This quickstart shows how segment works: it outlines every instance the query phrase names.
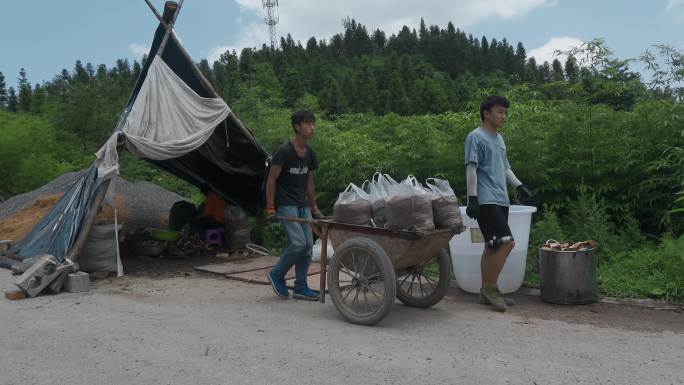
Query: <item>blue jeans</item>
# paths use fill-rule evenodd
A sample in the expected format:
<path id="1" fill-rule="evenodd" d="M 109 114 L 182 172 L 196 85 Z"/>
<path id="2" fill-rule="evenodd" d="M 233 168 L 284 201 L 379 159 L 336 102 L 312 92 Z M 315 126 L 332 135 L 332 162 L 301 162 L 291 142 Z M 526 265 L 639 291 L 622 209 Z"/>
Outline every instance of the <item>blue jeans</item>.
<path id="1" fill-rule="evenodd" d="M 313 239 L 312 230 L 309 225 L 296 222 L 286 221 L 281 221 L 284 230 L 288 240 L 288 243 L 277 263 L 272 270 L 273 277 L 284 278 L 292 266 L 295 265 L 295 289 L 307 287 L 307 277 L 312 255 Z M 306 207 L 288 206 L 277 207 L 277 216 L 301 218 L 306 219 L 312 219 L 310 208 Z"/>

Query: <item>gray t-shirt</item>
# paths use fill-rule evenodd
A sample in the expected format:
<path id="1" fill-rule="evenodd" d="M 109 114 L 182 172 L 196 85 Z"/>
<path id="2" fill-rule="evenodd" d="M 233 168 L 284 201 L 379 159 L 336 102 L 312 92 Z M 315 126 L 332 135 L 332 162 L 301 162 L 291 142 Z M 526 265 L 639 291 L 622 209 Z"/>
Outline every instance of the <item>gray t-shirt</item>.
<path id="1" fill-rule="evenodd" d="M 511 168 L 506 152 L 506 146 L 501 135 L 497 133 L 491 133 L 479 126 L 469 134 L 465 141 L 465 164 L 474 163 L 477 165 L 477 192 L 479 204 L 495 204 L 503 206 L 510 206 L 506 182 L 506 170 Z"/>

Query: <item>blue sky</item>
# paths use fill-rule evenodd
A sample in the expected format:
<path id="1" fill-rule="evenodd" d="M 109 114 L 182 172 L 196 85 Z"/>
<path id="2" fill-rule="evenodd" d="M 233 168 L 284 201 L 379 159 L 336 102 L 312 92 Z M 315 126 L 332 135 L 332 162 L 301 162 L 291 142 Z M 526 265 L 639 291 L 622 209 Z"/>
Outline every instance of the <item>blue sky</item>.
<path id="1" fill-rule="evenodd" d="M 278 34 L 290 33 L 304 42 L 311 36 L 326 38 L 341 30 L 341 18 L 350 16 L 371 29 L 380 28 L 389 34 L 394 33 L 404 24 L 417 28 L 420 18 L 424 17 L 427 24 L 445 25 L 450 19 L 459 28 L 474 35 L 500 39 L 506 37 L 512 43 L 523 42 L 529 55 L 534 55 L 539 62 L 549 58 L 554 48 L 563 48 L 597 37 L 603 37 L 619 58 L 635 57 L 653 44 L 668 44 L 684 51 L 684 0 L 374 0 L 280 0 Z M 32 83 L 49 80 L 63 68 L 72 69 L 76 59 L 95 64 L 106 63 L 109 67 L 118 58 L 138 59 L 147 49 L 157 22 L 143 0 L 100 1 L 70 0 L 66 1 L 2 0 L 0 7 L 0 71 L 5 75 L 8 85 L 14 85 L 20 68 L 25 67 Z M 246 46 L 260 46 L 268 37 L 261 0 L 186 0 L 177 23 L 177 34 L 195 59 L 215 58 L 226 49 L 239 49 Z M 160 10 L 164 1 L 152 0 Z"/>

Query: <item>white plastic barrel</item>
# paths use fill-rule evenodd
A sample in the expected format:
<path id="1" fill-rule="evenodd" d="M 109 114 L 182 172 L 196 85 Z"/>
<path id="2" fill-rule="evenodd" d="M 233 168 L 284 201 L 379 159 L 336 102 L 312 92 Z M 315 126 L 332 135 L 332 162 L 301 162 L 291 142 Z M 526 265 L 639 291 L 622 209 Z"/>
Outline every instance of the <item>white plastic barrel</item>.
<path id="1" fill-rule="evenodd" d="M 479 293 L 482 285 L 480 264 L 482 254 L 484 250 L 484 241 L 477 222 L 466 215 L 466 207 L 460 208 L 464 223 L 467 228 L 464 232 L 455 236 L 449 243 L 456 282 L 462 290 L 472 293 Z M 512 205 L 509 210 L 509 218 L 508 223 L 516 243 L 505 264 L 500 274 L 497 282 L 499 289 L 502 293 L 509 293 L 517 291 L 521 287 L 524 277 L 532 214 L 536 212 L 538 208 L 530 206 Z"/>

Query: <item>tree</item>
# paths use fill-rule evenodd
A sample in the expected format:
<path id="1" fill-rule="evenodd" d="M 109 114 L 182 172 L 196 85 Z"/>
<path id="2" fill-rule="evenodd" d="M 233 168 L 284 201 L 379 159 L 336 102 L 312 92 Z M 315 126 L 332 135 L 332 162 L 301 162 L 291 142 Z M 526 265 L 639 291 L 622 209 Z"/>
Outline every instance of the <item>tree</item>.
<path id="1" fill-rule="evenodd" d="M 484 35 L 481 40 L 481 46 L 480 44 L 481 53 L 481 57 L 480 66 L 482 70 L 482 73 L 487 73 L 491 66 L 491 62 L 489 44 L 487 39 Z"/>
<path id="2" fill-rule="evenodd" d="M 350 100 L 350 104 L 354 112 L 372 112 L 375 110 L 377 101 L 377 88 L 376 81 L 371 64 L 369 59 L 365 58 L 362 62 L 356 74 L 354 81 L 354 98 Z"/>
<path id="3" fill-rule="evenodd" d="M 575 57 L 571 55 L 569 55 L 566 60 L 564 71 L 565 69 L 565 74 L 569 82 L 573 82 L 577 81 L 578 77 L 578 70 Z"/>
<path id="4" fill-rule="evenodd" d="M 429 36 L 430 38 L 429 33 L 426 27 L 424 19 L 421 17 L 419 30 L 418 33 L 420 51 L 424 54 L 427 54 L 429 50 L 429 43 L 430 45 Z"/>
<path id="5" fill-rule="evenodd" d="M 255 80 L 248 85 L 258 88 L 257 95 L 260 99 L 272 106 L 282 106 L 283 102 L 283 95 L 282 90 L 283 88 L 274 71 L 270 63 L 266 62 L 255 64 Z"/>
<path id="6" fill-rule="evenodd" d="M 59 75 L 55 76 L 54 80 L 51 82 L 50 87 L 51 89 L 50 93 L 54 93 L 55 95 L 59 96 L 61 102 L 63 102 L 71 83 L 71 76 L 67 69 L 62 69 Z"/>
<path id="7" fill-rule="evenodd" d="M 199 67 L 200 71 L 204 74 L 206 78 L 210 83 L 211 84 L 215 84 L 216 82 L 216 78 L 215 80 L 214 74 L 210 67 L 207 59 L 202 59 L 199 63 L 198 67 Z"/>
<path id="8" fill-rule="evenodd" d="M 344 44 L 346 53 L 352 56 L 368 55 L 374 51 L 374 44 L 371 40 L 365 27 L 357 22 L 353 19 L 350 21 L 345 22 Z"/>
<path id="9" fill-rule="evenodd" d="M 225 51 L 220 57 L 218 62 L 221 63 L 221 67 L 223 72 L 222 78 L 223 84 L 221 88 L 221 94 L 226 100 L 231 101 L 239 98 L 240 92 L 240 78 L 239 61 L 235 51 Z"/>
<path id="10" fill-rule="evenodd" d="M 132 80 L 135 81 L 138 79 L 142 71 L 142 67 L 140 63 L 136 60 L 134 60 L 132 71 Z M 98 66 L 98 76 L 99 78 L 99 73 L 100 71 Z"/>
<path id="11" fill-rule="evenodd" d="M 130 65 L 128 61 L 128 59 L 120 59 L 116 61 L 116 68 L 121 80 L 126 84 L 130 82 L 131 76 L 131 72 Z M 77 76 L 78 78 L 78 73 Z"/>
<path id="12" fill-rule="evenodd" d="M 418 45 L 418 41 L 417 34 L 413 33 L 406 25 L 402 29 L 397 36 L 391 36 L 388 42 L 388 48 L 393 51 L 399 54 L 412 54 L 417 52 Z"/>
<path id="13" fill-rule="evenodd" d="M 380 53 L 384 52 L 385 49 L 387 44 L 387 39 L 385 34 L 382 30 L 378 29 L 376 29 L 373 34 L 371 38 L 375 46 L 376 51 Z"/>
<path id="14" fill-rule="evenodd" d="M 31 102 L 32 92 L 31 85 L 28 80 L 25 69 L 21 68 L 19 73 L 18 84 L 18 97 L 19 109 L 24 112 L 29 112 L 31 108 Z"/>
<path id="15" fill-rule="evenodd" d="M 105 64 L 101 64 L 97 66 L 96 74 L 96 78 L 98 82 L 104 82 L 107 78 L 108 74 L 107 72 L 107 68 Z"/>
<path id="16" fill-rule="evenodd" d="M 80 60 L 77 60 L 74 67 L 74 77 L 73 77 L 76 82 L 83 83 L 88 83 L 89 81 L 89 77 L 87 72 L 85 68 Z M 117 59 L 117 65 L 121 60 L 120 58 L 118 61 Z"/>
<path id="17" fill-rule="evenodd" d="M 285 105 L 288 107 L 293 107 L 299 98 L 303 96 L 305 92 L 305 86 L 303 78 L 301 73 L 298 69 L 294 68 L 289 68 L 286 73 L 283 84 L 285 100 Z"/>
<path id="18" fill-rule="evenodd" d="M 518 42 L 515 54 L 515 63 L 516 73 L 520 82 L 526 80 L 525 66 L 526 62 L 526 52 L 524 47 L 522 43 Z"/>
<path id="19" fill-rule="evenodd" d="M 313 55 L 317 55 L 318 54 L 318 50 L 319 48 L 317 40 L 315 37 L 311 37 L 307 42 L 306 46 L 306 50 L 307 54 Z"/>
<path id="20" fill-rule="evenodd" d="M 35 114 L 41 113 L 44 105 L 46 96 L 43 88 L 37 83 L 34 88 L 33 93 L 31 107 L 31 112 Z"/>
<path id="21" fill-rule="evenodd" d="M 1 109 L 5 108 L 7 101 L 7 92 L 5 78 L 2 72 L 0 72 L 0 109 Z"/>
<path id="22" fill-rule="evenodd" d="M 476 79 L 469 71 L 466 71 L 458 75 L 454 82 L 451 104 L 456 110 L 463 110 L 466 108 L 469 101 L 473 100 L 478 89 L 478 85 Z"/>
<path id="23" fill-rule="evenodd" d="M 329 47 L 330 51 L 333 58 L 341 58 L 344 54 L 344 47 L 345 47 L 343 38 L 341 34 L 335 34 L 332 38 Z"/>
<path id="24" fill-rule="evenodd" d="M 530 57 L 527 62 L 525 72 L 525 77 L 524 79 L 526 82 L 530 82 L 534 83 L 538 81 L 538 70 L 536 62 L 536 60 L 534 57 Z"/>
<path id="25" fill-rule="evenodd" d="M 551 79 L 551 67 L 548 61 L 544 61 L 543 65 L 539 67 L 538 68 L 538 81 L 541 83 L 545 83 L 550 81 Z"/>
<path id="26" fill-rule="evenodd" d="M 7 110 L 11 112 L 17 112 L 19 103 L 17 98 L 16 93 L 13 87 L 9 87 L 7 106 Z"/>
<path id="27" fill-rule="evenodd" d="M 325 85 L 320 94 L 319 101 L 321 108 L 329 114 L 334 116 L 342 114 L 347 110 L 346 100 L 336 79 L 332 76 L 328 76 L 325 81 Z"/>
<path id="28" fill-rule="evenodd" d="M 552 65 L 552 79 L 555 81 L 563 81 L 564 77 L 563 68 L 561 63 L 558 59 L 554 59 Z"/>
<path id="29" fill-rule="evenodd" d="M 419 114 L 432 113 L 436 113 L 444 111 L 448 109 L 448 98 L 447 93 L 444 87 L 445 81 L 436 77 L 421 79 L 415 82 L 413 87 L 414 93 L 413 103 L 415 112 Z"/>
<path id="30" fill-rule="evenodd" d="M 240 54 L 239 63 L 239 67 L 240 77 L 243 82 L 253 80 L 254 76 L 255 68 L 254 51 L 250 48 L 244 48 Z M 287 43 L 281 42 L 281 46 Z"/>
<path id="31" fill-rule="evenodd" d="M 388 86 L 388 94 L 382 95 L 385 103 L 385 112 L 395 112 L 401 115 L 406 115 L 410 113 L 411 109 L 411 102 L 406 93 L 404 84 L 398 72 L 394 72 L 390 77 L 390 80 Z"/>

